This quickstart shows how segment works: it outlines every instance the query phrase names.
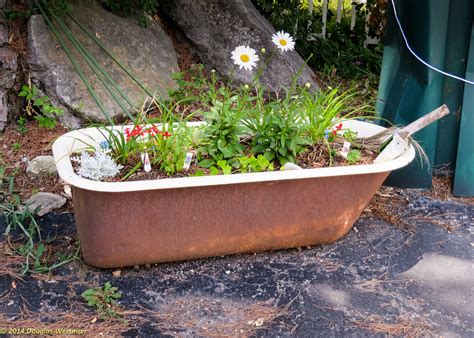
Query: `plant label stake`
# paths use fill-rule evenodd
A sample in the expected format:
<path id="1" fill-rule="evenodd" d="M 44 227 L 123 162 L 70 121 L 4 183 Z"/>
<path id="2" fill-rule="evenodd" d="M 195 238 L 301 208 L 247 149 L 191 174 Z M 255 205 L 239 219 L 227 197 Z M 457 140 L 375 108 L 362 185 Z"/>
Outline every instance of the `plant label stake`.
<path id="1" fill-rule="evenodd" d="M 374 161 L 374 163 L 380 163 L 392 160 L 398 157 L 407 150 L 409 149 L 409 136 L 424 128 L 430 124 L 449 114 L 449 109 L 446 105 L 442 105 L 428 114 L 420 118 L 406 126 L 400 129 L 396 129 L 393 134 L 390 142 Z"/>
<path id="2" fill-rule="evenodd" d="M 340 154 L 343 158 L 347 159 L 347 157 L 349 153 L 351 145 L 351 143 L 346 141 L 345 141 L 342 148 L 340 152 Z"/>
<path id="3" fill-rule="evenodd" d="M 146 151 L 145 153 L 141 153 L 141 158 L 144 165 L 144 171 L 148 173 L 151 171 L 151 166 L 148 153 Z"/>
<path id="4" fill-rule="evenodd" d="M 187 152 L 186 154 L 184 163 L 183 168 L 186 172 L 189 169 L 193 158 L 194 154 L 193 152 Z"/>

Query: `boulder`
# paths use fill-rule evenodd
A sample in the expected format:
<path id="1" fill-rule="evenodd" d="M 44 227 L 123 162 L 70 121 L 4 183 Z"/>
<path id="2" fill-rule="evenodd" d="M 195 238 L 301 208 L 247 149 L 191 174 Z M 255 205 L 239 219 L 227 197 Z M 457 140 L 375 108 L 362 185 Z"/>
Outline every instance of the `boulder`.
<path id="1" fill-rule="evenodd" d="M 40 192 L 31 196 L 24 204 L 27 205 L 30 211 L 37 211 L 37 215 L 41 217 L 50 212 L 61 207 L 65 204 L 67 199 L 63 196 L 51 193 L 44 192 Z"/>
<path id="2" fill-rule="evenodd" d="M 168 89 L 176 88 L 176 83 L 171 78 L 171 74 L 178 71 L 177 58 L 171 40 L 157 22 L 151 22 L 147 28 L 140 27 L 136 18 L 117 16 L 105 10 L 95 1 L 82 1 L 74 0 L 70 2 L 72 7 L 70 13 L 100 40 L 105 47 L 127 68 L 153 92 L 166 96 Z M 34 15 L 28 21 L 28 33 L 29 65 L 33 82 L 49 96 L 53 104 L 68 111 L 62 118 L 64 123 L 71 127 L 77 127 L 83 120 L 105 121 L 105 117 L 90 95 L 81 79 L 74 69 L 69 59 L 46 24 L 42 16 Z M 135 106 L 129 110 L 134 111 L 140 106 L 147 95 L 144 91 L 131 80 L 80 28 L 65 15 L 62 18 L 73 34 L 108 72 L 122 90 L 130 98 Z M 121 117 L 125 115 L 121 108 L 112 99 L 104 87 L 66 37 L 62 36 L 64 41 L 68 44 L 94 89 L 96 90 L 106 109 L 112 117 Z"/>
<path id="3" fill-rule="evenodd" d="M 231 58 L 231 53 L 238 45 L 247 45 L 259 52 L 262 47 L 266 49 L 266 57 L 272 54 L 276 47 L 272 42 L 272 35 L 276 32 L 271 24 L 261 15 L 249 0 L 235 0 L 231 1 L 223 0 L 175 0 L 160 2 L 160 7 L 181 29 L 187 37 L 195 46 L 200 57 L 204 63 L 213 67 L 220 73 L 228 76 L 232 74 L 232 79 L 238 83 L 251 83 L 255 72 L 236 69 Z M 314 80 L 314 74 L 309 67 L 304 66 L 304 60 L 294 51 L 281 52 L 277 50 L 264 72 L 260 80 L 267 89 L 274 92 L 290 86 L 293 76 L 303 67 L 299 80 L 300 85 L 309 81 L 313 88 L 319 88 Z M 260 65 L 265 61 L 260 57 Z"/>
<path id="4" fill-rule="evenodd" d="M 8 43 L 8 31 L 7 26 L 5 22 L 0 22 L 0 47 L 2 47 Z"/>
<path id="5" fill-rule="evenodd" d="M 26 175 L 33 177 L 45 177 L 57 174 L 56 163 L 53 156 L 38 156 L 28 163 L 26 171 Z"/>
<path id="6" fill-rule="evenodd" d="M 8 94 L 11 89 L 15 84 L 15 82 L 18 66 L 18 55 L 7 45 L 2 46 L 4 47 L 0 47 L 0 131 L 2 131 L 6 125 L 8 119 L 10 106 L 9 103 Z"/>

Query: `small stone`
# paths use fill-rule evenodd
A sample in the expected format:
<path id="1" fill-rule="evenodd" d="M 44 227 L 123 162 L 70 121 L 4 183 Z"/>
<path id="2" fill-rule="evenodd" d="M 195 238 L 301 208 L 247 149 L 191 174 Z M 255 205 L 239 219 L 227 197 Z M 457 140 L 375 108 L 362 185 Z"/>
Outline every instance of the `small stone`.
<path id="1" fill-rule="evenodd" d="M 118 277 L 121 276 L 121 270 L 116 270 L 112 272 L 112 274 L 114 277 Z"/>
<path id="2" fill-rule="evenodd" d="M 26 170 L 26 174 L 29 176 L 38 177 L 45 177 L 57 174 L 56 163 L 53 156 L 47 155 L 49 156 L 39 156 L 34 159 L 31 162 L 30 161 Z"/>
<path id="3" fill-rule="evenodd" d="M 282 168 L 282 170 L 286 171 L 291 170 L 301 170 L 303 169 L 299 166 L 293 163 L 289 162 L 287 162 Z"/>
<path id="4" fill-rule="evenodd" d="M 8 306 L 10 306 L 14 304 L 14 301 L 12 300 L 10 300 L 7 305 Z"/>
<path id="5" fill-rule="evenodd" d="M 72 190 L 70 186 L 68 185 L 64 185 L 64 193 L 70 198 L 72 198 Z"/>
<path id="6" fill-rule="evenodd" d="M 66 202 L 66 198 L 62 196 L 56 194 L 44 192 L 39 192 L 30 197 L 24 204 L 29 206 L 30 211 L 38 210 L 37 213 L 38 216 L 42 216 L 54 210 L 63 206 Z"/>

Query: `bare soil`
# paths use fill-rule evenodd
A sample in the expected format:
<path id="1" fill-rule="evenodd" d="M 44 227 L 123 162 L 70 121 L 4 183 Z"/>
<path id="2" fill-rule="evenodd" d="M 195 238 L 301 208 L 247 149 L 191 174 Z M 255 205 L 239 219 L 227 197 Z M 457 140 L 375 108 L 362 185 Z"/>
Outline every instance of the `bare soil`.
<path id="1" fill-rule="evenodd" d="M 60 194 L 64 192 L 63 182 L 56 176 L 37 178 L 33 178 L 26 175 L 26 169 L 29 161 L 33 160 L 35 157 L 45 155 L 52 155 L 52 143 L 61 135 L 69 131 L 59 125 L 53 129 L 48 129 L 37 126 L 36 122 L 27 122 L 27 131 L 24 133 L 20 133 L 16 125 L 11 125 L 7 126 L 4 132 L 0 134 L 0 158 L 6 166 L 6 175 L 15 175 L 15 192 L 19 194 L 21 198 L 28 198 L 33 192 L 44 191 Z"/>

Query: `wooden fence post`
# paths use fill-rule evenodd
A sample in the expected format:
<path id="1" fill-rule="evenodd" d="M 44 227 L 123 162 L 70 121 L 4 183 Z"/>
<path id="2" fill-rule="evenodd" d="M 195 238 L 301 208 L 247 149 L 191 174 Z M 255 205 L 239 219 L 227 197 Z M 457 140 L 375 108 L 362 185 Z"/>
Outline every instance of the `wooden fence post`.
<path id="1" fill-rule="evenodd" d="M 328 0 L 323 0 L 323 4 L 322 19 L 323 26 L 322 29 L 322 38 L 325 39 L 326 33 L 327 14 L 328 10 Z"/>

